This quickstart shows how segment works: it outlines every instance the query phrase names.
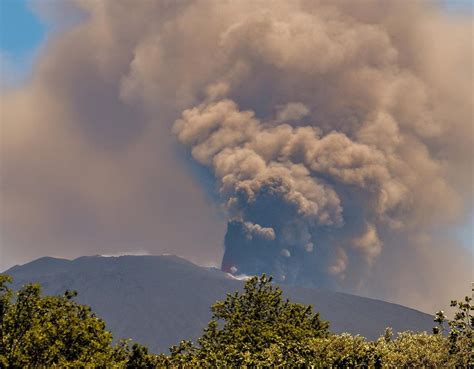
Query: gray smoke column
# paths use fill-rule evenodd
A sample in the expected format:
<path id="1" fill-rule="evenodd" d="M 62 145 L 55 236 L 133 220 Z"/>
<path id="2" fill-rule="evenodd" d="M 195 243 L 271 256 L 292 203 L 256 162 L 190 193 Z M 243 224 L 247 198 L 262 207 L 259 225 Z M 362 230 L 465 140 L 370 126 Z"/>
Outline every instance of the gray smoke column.
<path id="1" fill-rule="evenodd" d="M 429 60 L 437 56 L 459 59 L 468 50 L 442 50 L 431 32 L 435 30 L 447 37 L 453 26 L 436 24 L 434 10 L 420 3 L 370 2 L 353 3 L 343 2 L 290 2 L 274 9 L 264 7 L 247 13 L 239 13 L 219 34 L 218 54 L 222 59 L 214 82 L 209 84 L 201 102 L 183 112 L 182 117 L 175 122 L 174 131 L 180 142 L 191 148 L 192 157 L 200 164 L 210 168 L 218 182 L 218 192 L 229 218 L 222 269 L 235 274 L 271 273 L 281 282 L 356 290 L 363 288 L 384 248 L 414 248 L 421 235 L 428 237 L 431 227 L 448 224 L 462 211 L 462 186 L 452 175 L 454 166 L 468 164 L 468 146 L 453 147 L 453 136 L 459 137 L 469 123 L 469 88 L 453 100 L 447 79 L 454 77 L 456 81 L 470 77 L 467 69 L 449 70 L 450 76 L 442 76 L 443 60 Z"/>
<path id="2" fill-rule="evenodd" d="M 345 133 L 334 131 L 325 134 L 317 125 L 276 123 L 273 119 L 263 123 L 250 111 L 241 111 L 231 99 L 209 101 L 183 113 L 183 118 L 176 122 L 175 130 L 181 142 L 193 147 L 192 155 L 200 163 L 211 167 L 219 181 L 219 192 L 225 201 L 225 206 L 230 218 L 225 242 L 226 250 L 222 266 L 223 270 L 249 274 L 267 272 L 276 276 L 278 280 L 293 283 L 310 283 L 324 285 L 333 280 L 332 275 L 344 279 L 350 253 L 368 265 L 373 263 L 381 251 L 382 245 L 376 227 L 400 228 L 404 225 L 397 217 L 397 211 L 404 203 L 409 192 L 407 185 L 397 179 L 392 169 L 405 163 L 389 156 L 386 150 L 349 137 Z M 348 208 L 346 212 L 359 218 L 344 222 L 344 204 Z M 295 105 L 288 104 L 283 111 Z M 368 130 L 375 124 L 370 121 Z"/>
<path id="3" fill-rule="evenodd" d="M 31 0 L 34 7 L 54 31 L 39 53 L 30 79 L 12 88 L 2 87 L 1 106 L 0 269 L 46 255 L 65 257 L 138 251 L 152 254 L 173 253 L 205 265 L 222 262 L 222 268 L 237 275 L 266 272 L 287 283 L 331 287 L 399 302 L 430 311 L 465 292 L 471 277 L 472 255 L 449 234 L 473 210 L 472 181 L 473 134 L 472 113 L 472 16 L 456 16 L 442 11 L 434 1 L 240 0 L 140 0 Z M 70 13 L 74 24 L 63 21 Z"/>

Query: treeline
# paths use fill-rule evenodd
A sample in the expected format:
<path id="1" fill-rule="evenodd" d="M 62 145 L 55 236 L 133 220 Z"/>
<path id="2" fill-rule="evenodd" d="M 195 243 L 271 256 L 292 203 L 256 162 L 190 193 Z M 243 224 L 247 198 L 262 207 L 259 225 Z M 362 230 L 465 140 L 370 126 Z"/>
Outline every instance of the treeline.
<path id="1" fill-rule="evenodd" d="M 394 337 L 389 327 L 377 341 L 367 341 L 364 337 L 347 334 L 334 334 L 329 332 L 329 324 L 309 307 L 282 299 L 282 290 L 273 285 L 270 278 L 264 276 L 249 278 L 242 293 L 228 294 L 226 299 L 211 306 L 213 317 L 196 344 L 186 341 L 170 348 L 170 354 L 151 354 L 146 347 L 123 340 L 113 345 L 112 334 L 106 330 L 105 323 L 92 312 L 90 308 L 74 301 L 75 292 L 67 290 L 63 296 L 42 296 L 40 286 L 35 284 L 26 285 L 15 294 L 8 286 L 11 280 L 8 276 L 0 275 L 0 368 L 59 367 L 146 368 L 169 367 L 179 368 L 246 367 L 335 367 L 376 368 L 451 367 L 474 368 L 473 306 L 469 297 L 451 303 L 457 310 L 452 320 L 448 320 L 442 311 L 435 315 L 436 326 L 432 334 L 424 333 L 403 332 Z"/>

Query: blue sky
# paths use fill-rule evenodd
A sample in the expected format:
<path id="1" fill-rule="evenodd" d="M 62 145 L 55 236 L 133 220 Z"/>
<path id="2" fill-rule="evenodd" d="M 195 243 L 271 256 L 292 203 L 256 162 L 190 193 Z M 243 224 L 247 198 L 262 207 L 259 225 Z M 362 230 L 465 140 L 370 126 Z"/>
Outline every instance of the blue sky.
<path id="1" fill-rule="evenodd" d="M 13 55 L 17 58 L 22 58 L 26 57 L 44 41 L 46 34 L 46 27 L 28 6 L 27 0 L 1 0 L 1 46 L 3 51 Z"/>
<path id="2" fill-rule="evenodd" d="M 47 27 L 33 11 L 30 7 L 28 0 L 0 0 L 0 42 L 1 82 L 0 86 L 13 84 L 23 80 L 31 69 L 37 52 L 42 43 L 46 40 L 47 32 Z"/>
<path id="3" fill-rule="evenodd" d="M 39 18 L 31 6 L 31 0 L 0 0 L 0 55 L 1 71 L 0 86 L 10 86 L 19 83 L 27 78 L 31 70 L 38 51 L 42 44 L 46 41 L 48 33 L 51 28 Z M 441 0 L 441 3 L 447 12 L 466 14 L 474 14 L 474 0 Z M 464 225 L 460 226 L 456 232 L 458 237 L 468 249 L 473 250 L 474 229 L 474 211 Z M 35 0 L 41 3 L 52 0 Z"/>

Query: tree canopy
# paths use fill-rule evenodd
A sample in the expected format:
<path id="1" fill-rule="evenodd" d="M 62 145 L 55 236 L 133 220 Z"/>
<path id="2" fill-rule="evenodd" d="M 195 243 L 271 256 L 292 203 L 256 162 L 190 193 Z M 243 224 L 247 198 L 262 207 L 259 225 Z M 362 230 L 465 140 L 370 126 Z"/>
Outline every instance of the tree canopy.
<path id="1" fill-rule="evenodd" d="M 474 367 L 473 307 L 471 298 L 467 297 L 462 301 L 452 301 L 451 305 L 458 310 L 450 321 L 442 311 L 436 314 L 434 320 L 437 324 L 432 333 L 401 332 L 395 339 L 389 327 L 378 340 L 371 342 L 360 336 L 330 333 L 329 324 L 309 307 L 284 300 L 280 288 L 272 284 L 271 276 L 251 277 L 246 283 L 243 291 L 229 294 L 224 301 L 219 301 L 211 307 L 212 317 L 196 344 L 186 340 L 170 348 L 170 354 L 151 354 L 147 347 L 125 340 L 113 345 L 112 334 L 106 330 L 105 322 L 96 316 L 88 306 L 79 304 L 73 299 L 77 294 L 73 291 L 67 291 L 61 296 L 42 296 L 40 285 L 28 283 L 15 294 L 7 285 L 12 281 L 8 276 L 0 275 L 0 368 L 47 367 L 94 367 L 141 368 L 174 367 L 190 368 L 199 367 L 250 367 L 258 366 L 293 367 L 297 366 L 373 368 L 390 367 Z"/>
<path id="2" fill-rule="evenodd" d="M 112 334 L 105 330 L 105 323 L 93 313 L 88 306 L 78 304 L 73 299 L 77 294 L 73 291 L 66 291 L 63 296 L 41 296 L 41 287 L 37 284 L 27 284 L 17 292 L 15 300 L 12 299 L 13 293 L 7 284 L 11 279 L 4 275 L 0 275 L 0 366 L 11 368 L 65 366 L 105 365 L 116 356 L 117 352 L 112 346 Z"/>
<path id="3" fill-rule="evenodd" d="M 260 278 L 254 277 L 249 279 L 245 285 L 243 293 L 228 294 L 226 300 L 218 302 L 211 307 L 213 316 L 202 336 L 198 341 L 198 347 L 194 350 L 181 350 L 189 355 L 194 356 L 212 366 L 228 365 L 231 361 L 234 365 L 271 365 L 281 362 L 278 358 L 272 356 L 276 351 L 287 363 L 298 364 L 305 364 L 304 353 L 305 347 L 311 339 L 327 337 L 329 324 L 320 319 L 319 313 L 313 313 L 312 307 L 294 303 L 282 299 L 282 290 L 271 284 L 272 278 L 264 275 Z"/>

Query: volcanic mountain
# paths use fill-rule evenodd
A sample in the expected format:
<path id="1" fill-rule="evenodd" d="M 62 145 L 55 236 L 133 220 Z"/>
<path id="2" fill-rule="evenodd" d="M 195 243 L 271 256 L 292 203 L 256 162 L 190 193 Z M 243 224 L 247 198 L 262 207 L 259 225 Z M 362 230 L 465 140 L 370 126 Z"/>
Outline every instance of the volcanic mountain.
<path id="1" fill-rule="evenodd" d="M 44 293 L 49 295 L 62 294 L 67 288 L 78 291 L 77 301 L 90 306 L 104 320 L 116 339 L 129 338 L 148 346 L 152 352 L 168 352 L 168 348 L 184 339 L 196 340 L 211 317 L 210 307 L 215 301 L 225 299 L 226 294 L 242 289 L 244 282 L 217 269 L 201 267 L 177 256 L 163 255 L 159 256 L 128 256 L 112 257 L 90 256 L 69 260 L 47 257 L 41 258 L 27 264 L 13 267 L 5 272 L 13 277 L 13 286 L 16 290 L 26 283 L 35 282 L 41 283 Z M 334 332 L 346 332 L 362 335 L 372 340 L 383 334 L 385 327 L 392 327 L 395 333 L 406 330 L 419 331 L 430 331 L 433 324 L 432 317 L 422 312 L 392 303 L 321 289 L 309 289 L 291 286 L 282 286 L 284 296 L 293 301 L 312 305 L 315 311 L 320 312 L 323 319 L 330 321 L 330 329 Z"/>

